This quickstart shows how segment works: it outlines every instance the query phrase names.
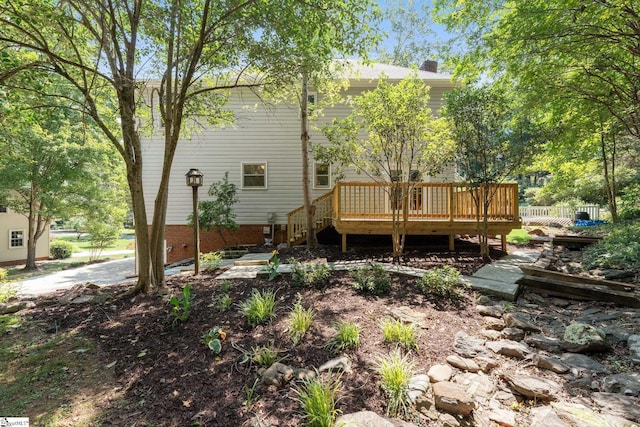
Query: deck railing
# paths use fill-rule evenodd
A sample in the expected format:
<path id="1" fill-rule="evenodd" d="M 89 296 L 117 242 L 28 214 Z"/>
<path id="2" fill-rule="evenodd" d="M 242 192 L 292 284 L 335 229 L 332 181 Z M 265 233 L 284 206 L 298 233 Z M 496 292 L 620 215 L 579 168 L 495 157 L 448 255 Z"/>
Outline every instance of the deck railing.
<path id="1" fill-rule="evenodd" d="M 336 184 L 334 191 L 334 218 L 342 220 L 391 220 L 394 212 L 400 210 L 404 197 L 408 212 L 409 221 L 427 220 L 432 221 L 467 221 L 482 218 L 483 200 L 481 191 L 473 190 L 465 183 L 423 183 L 405 184 L 395 188 L 392 183 L 346 182 Z M 518 219 L 518 184 L 498 184 L 490 186 L 491 199 L 488 212 L 490 221 L 512 221 Z M 480 204 L 475 202 L 480 193 Z"/>
<path id="2" fill-rule="evenodd" d="M 315 207 L 314 218 L 316 227 L 316 231 L 320 231 L 332 224 L 332 212 L 333 192 L 330 192 L 313 200 L 311 205 Z M 304 205 L 290 212 L 288 216 L 287 234 L 289 243 L 291 244 L 304 239 L 307 233 L 307 227 Z"/>

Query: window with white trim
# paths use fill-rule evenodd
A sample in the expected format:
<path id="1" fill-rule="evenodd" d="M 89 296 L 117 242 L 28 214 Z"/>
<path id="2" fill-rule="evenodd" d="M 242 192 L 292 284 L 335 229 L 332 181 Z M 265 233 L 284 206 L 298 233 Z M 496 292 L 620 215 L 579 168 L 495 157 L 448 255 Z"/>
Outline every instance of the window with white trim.
<path id="1" fill-rule="evenodd" d="M 25 246 L 25 230 L 10 230 L 9 233 L 9 247 L 12 248 L 21 248 Z"/>
<path id="2" fill-rule="evenodd" d="M 242 169 L 242 189 L 267 189 L 267 165 L 266 161 L 261 163 L 242 163 L 241 167 Z"/>
<path id="3" fill-rule="evenodd" d="M 320 189 L 325 188 L 330 188 L 331 183 L 330 170 L 330 165 L 325 163 L 314 163 L 314 188 Z"/>

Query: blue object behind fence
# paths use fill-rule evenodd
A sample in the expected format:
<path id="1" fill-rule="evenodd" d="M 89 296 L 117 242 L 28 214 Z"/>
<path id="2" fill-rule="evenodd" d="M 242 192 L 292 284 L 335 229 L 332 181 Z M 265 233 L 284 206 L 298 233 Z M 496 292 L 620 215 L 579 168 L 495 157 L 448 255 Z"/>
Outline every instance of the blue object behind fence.
<path id="1" fill-rule="evenodd" d="M 596 226 L 604 224 L 606 224 L 609 222 L 602 220 L 581 220 L 579 219 L 574 221 L 574 226 L 583 226 L 581 227 L 588 226 Z"/>

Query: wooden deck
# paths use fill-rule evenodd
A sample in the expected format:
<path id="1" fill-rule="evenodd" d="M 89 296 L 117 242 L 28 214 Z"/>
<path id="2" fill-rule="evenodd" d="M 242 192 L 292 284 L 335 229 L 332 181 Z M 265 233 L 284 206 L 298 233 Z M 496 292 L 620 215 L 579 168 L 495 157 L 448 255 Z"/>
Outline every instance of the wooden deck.
<path id="1" fill-rule="evenodd" d="M 391 235 L 394 216 L 402 215 L 400 207 L 404 203 L 407 209 L 407 235 L 448 235 L 452 251 L 455 234 L 477 235 L 481 233 L 482 225 L 482 216 L 476 208 L 472 193 L 465 183 L 416 183 L 394 193 L 391 183 L 387 184 L 367 182 L 345 182 L 336 184 L 332 192 L 314 201 L 316 208 L 316 225 L 319 230 L 331 225 L 343 236 L 343 250 L 346 250 L 347 238 L 348 234 Z M 491 189 L 496 191 L 489 207 L 489 233 L 503 235 L 503 250 L 506 243 L 504 237 L 513 229 L 522 227 L 518 212 L 518 184 L 500 184 Z M 298 244 L 305 240 L 304 212 L 300 208 L 289 214 L 288 223 L 289 244 Z"/>

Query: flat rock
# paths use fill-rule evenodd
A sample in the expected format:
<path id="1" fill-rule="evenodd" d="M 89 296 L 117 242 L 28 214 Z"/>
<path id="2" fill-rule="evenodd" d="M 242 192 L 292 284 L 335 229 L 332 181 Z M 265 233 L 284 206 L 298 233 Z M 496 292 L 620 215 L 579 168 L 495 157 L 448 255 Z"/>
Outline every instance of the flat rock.
<path id="1" fill-rule="evenodd" d="M 563 351 L 563 344 L 562 340 L 555 338 L 547 337 L 541 334 L 533 334 L 525 338 L 524 341 L 529 346 L 546 351 L 552 353 L 557 353 Z"/>
<path id="2" fill-rule="evenodd" d="M 469 335 L 462 331 L 458 331 L 455 336 L 453 347 L 454 351 L 459 355 L 463 357 L 473 358 L 475 356 L 482 355 L 486 353 L 484 345 L 485 341 L 479 338 L 474 337 Z"/>
<path id="3" fill-rule="evenodd" d="M 452 368 L 448 365 L 442 364 L 433 365 L 429 370 L 427 374 L 431 382 L 434 383 L 445 381 L 449 381 L 453 373 Z"/>
<path id="4" fill-rule="evenodd" d="M 480 334 L 485 338 L 492 341 L 499 340 L 502 336 L 501 332 L 496 330 L 488 329 L 484 329 L 480 331 Z"/>
<path id="5" fill-rule="evenodd" d="M 445 427 L 460 427 L 460 422 L 453 415 L 446 413 L 440 415 L 439 420 L 442 426 Z"/>
<path id="6" fill-rule="evenodd" d="M 640 396 L 640 381 L 637 374 L 625 373 L 610 375 L 604 378 L 603 383 L 603 388 L 605 392 L 623 394 L 629 396 Z"/>
<path id="7" fill-rule="evenodd" d="M 400 306 L 398 307 L 393 307 L 390 311 L 391 315 L 396 319 L 400 320 L 404 323 L 413 324 L 420 328 L 427 328 L 427 314 L 423 312 L 413 309 L 407 306 Z"/>
<path id="8" fill-rule="evenodd" d="M 383 417 L 371 411 L 361 411 L 356 413 L 346 414 L 341 416 L 336 420 L 335 425 L 337 427 L 408 427 L 415 426 L 414 424 L 399 420 L 392 420 Z"/>
<path id="9" fill-rule="evenodd" d="M 486 347 L 495 353 L 503 355 L 520 359 L 524 359 L 531 351 L 527 345 L 515 341 L 505 340 L 498 341 L 491 341 L 486 343 Z"/>
<path id="10" fill-rule="evenodd" d="M 500 426 L 507 427 L 514 427 L 516 424 L 515 416 L 514 412 L 508 409 L 495 409 L 491 410 L 488 416 L 489 420 L 495 422 Z"/>
<path id="11" fill-rule="evenodd" d="M 611 345 L 606 341 L 606 334 L 602 331 L 588 324 L 582 323 L 574 323 L 566 327 L 563 339 L 564 340 L 563 347 L 568 351 L 580 353 L 599 352 L 609 351 L 611 349 Z"/>
<path id="12" fill-rule="evenodd" d="M 483 318 L 483 323 L 485 327 L 486 328 L 492 330 L 500 331 L 504 329 L 505 328 L 505 324 L 503 320 L 498 318 L 486 316 L 484 317 Z"/>
<path id="13" fill-rule="evenodd" d="M 515 392 L 524 396 L 536 399 L 549 400 L 553 400 L 557 399 L 557 394 L 561 389 L 560 385 L 552 381 L 531 376 L 519 375 L 503 375 L 503 377 Z"/>
<path id="14" fill-rule="evenodd" d="M 342 356 L 333 359 L 325 363 L 318 368 L 318 372 L 329 371 L 334 371 L 350 373 L 351 371 L 351 363 L 350 359 L 346 356 Z"/>
<path id="15" fill-rule="evenodd" d="M 504 316 L 504 320 L 507 327 L 513 328 L 517 328 L 525 331 L 532 332 L 540 332 L 541 330 L 538 326 L 534 324 L 521 314 L 517 313 L 509 313 Z"/>
<path id="16" fill-rule="evenodd" d="M 628 419 L 633 422 L 640 423 L 640 404 L 639 406 L 635 397 L 625 396 L 615 393 L 607 393 L 597 392 L 591 394 L 590 397 L 593 401 L 601 410 L 603 412 L 616 416 Z"/>
<path id="17" fill-rule="evenodd" d="M 424 374 L 414 376 L 410 379 L 407 387 L 408 391 L 409 400 L 417 407 L 415 408 L 419 410 L 421 405 L 420 400 L 425 393 L 429 390 L 431 382 L 429 376 Z"/>
<path id="18" fill-rule="evenodd" d="M 433 390 L 436 407 L 441 410 L 454 415 L 468 416 L 475 408 L 475 403 L 471 397 L 466 393 L 465 389 L 458 385 L 447 381 L 446 381 L 433 384 Z"/>
<path id="19" fill-rule="evenodd" d="M 488 357 L 481 356 L 474 359 L 480 368 L 482 372 L 487 373 L 488 373 L 492 370 L 500 365 L 499 361 L 489 357 Z"/>
<path id="20" fill-rule="evenodd" d="M 548 357 L 540 354 L 536 354 L 533 358 L 534 363 L 538 368 L 549 370 L 556 373 L 561 374 L 567 373 L 569 370 L 569 366 L 560 359 L 556 357 Z"/>
<path id="21" fill-rule="evenodd" d="M 484 316 L 488 316 L 500 319 L 502 318 L 504 311 L 502 306 L 498 305 L 493 305 L 489 306 L 485 305 L 477 305 L 476 308 L 479 313 Z"/>
<path id="22" fill-rule="evenodd" d="M 576 404 L 565 402 L 555 402 L 551 405 L 560 418 L 567 421 L 572 426 L 580 427 L 603 426 L 622 426 L 629 425 L 627 420 L 613 415 L 602 413 L 598 413 L 586 406 L 581 404 Z"/>
<path id="23" fill-rule="evenodd" d="M 35 307 L 37 305 L 31 301 L 15 301 L 13 302 L 9 302 L 0 304 L 0 315 L 11 314 L 16 313 L 22 310 Z"/>
<path id="24" fill-rule="evenodd" d="M 505 328 L 501 330 L 501 337 L 505 339 L 515 341 L 519 341 L 523 340 L 525 336 L 525 332 L 521 329 L 517 328 Z"/>
<path id="25" fill-rule="evenodd" d="M 628 338 L 627 342 L 631 355 L 631 360 L 636 364 L 640 364 L 640 335 L 632 335 Z"/>
<path id="26" fill-rule="evenodd" d="M 472 359 L 464 358 L 457 355 L 451 355 L 446 358 L 447 363 L 459 369 L 470 372 L 477 372 L 480 370 L 480 366 Z"/>
<path id="27" fill-rule="evenodd" d="M 543 406 L 541 407 L 535 407 L 531 409 L 530 423 L 530 427 L 573 427 L 561 420 L 555 411 L 551 406 Z"/>
<path id="28" fill-rule="evenodd" d="M 454 377 L 453 382 L 463 387 L 467 394 L 480 404 L 484 405 L 488 404 L 496 389 L 493 379 L 487 376 L 473 373 L 462 373 Z"/>
<path id="29" fill-rule="evenodd" d="M 579 372 L 584 373 L 585 371 L 588 373 L 602 373 L 606 374 L 610 373 L 609 369 L 604 366 L 598 362 L 589 357 L 585 355 L 574 353 L 565 353 L 560 357 L 562 361 L 569 366 L 570 370 Z"/>
<path id="30" fill-rule="evenodd" d="M 279 362 L 275 362 L 263 373 L 262 380 L 264 384 L 269 385 L 273 385 L 277 387 L 281 387 L 290 381 L 293 377 L 294 373 L 294 369 L 289 366 Z"/>

